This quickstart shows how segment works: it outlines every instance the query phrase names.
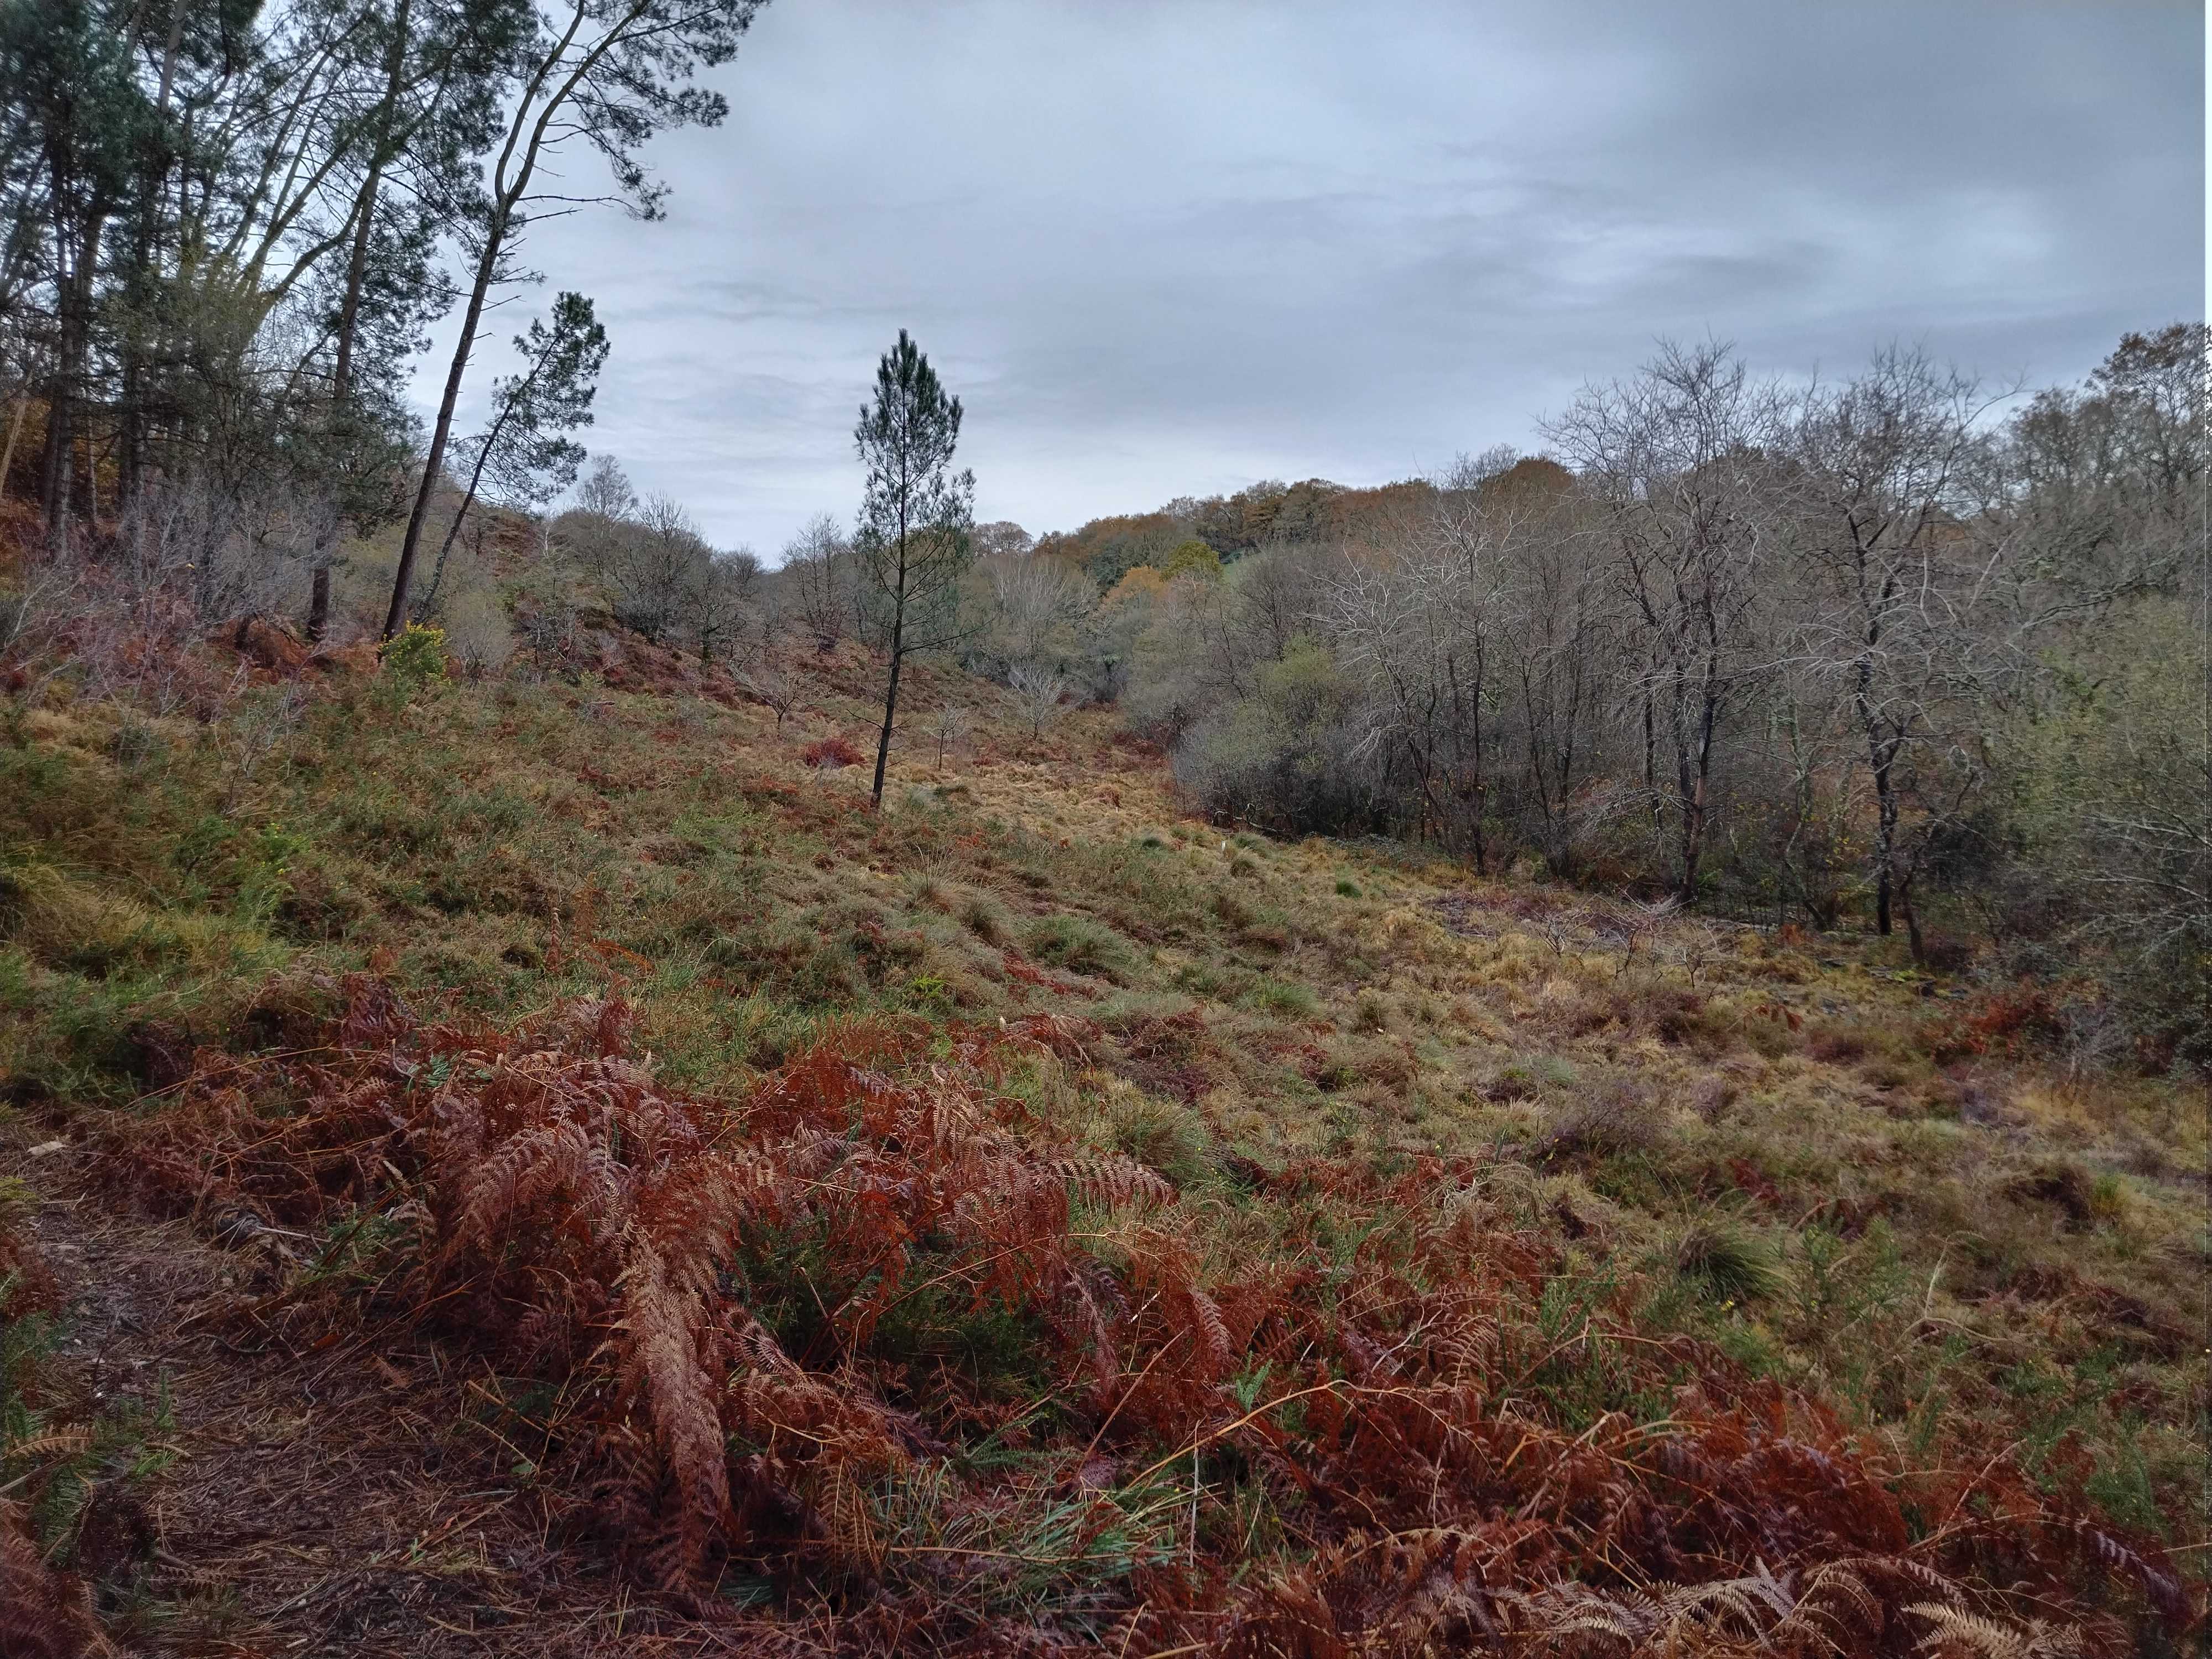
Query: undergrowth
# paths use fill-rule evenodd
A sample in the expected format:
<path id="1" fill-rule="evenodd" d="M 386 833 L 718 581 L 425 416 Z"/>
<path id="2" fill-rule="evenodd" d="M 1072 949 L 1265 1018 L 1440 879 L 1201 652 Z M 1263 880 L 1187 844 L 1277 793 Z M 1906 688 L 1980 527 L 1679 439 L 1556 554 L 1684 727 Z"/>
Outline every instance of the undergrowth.
<path id="1" fill-rule="evenodd" d="M 1910 1448 L 1855 1432 L 1836 1409 L 1686 1334 L 1655 1336 L 1641 1317 L 1657 1287 L 1645 1276 L 1586 1275 L 1519 1201 L 1515 1177 L 1482 1158 L 1421 1159 L 1395 1176 L 1316 1159 L 1262 1179 L 1247 1212 L 1270 1244 L 1222 1261 L 1199 1207 L 1145 1165 L 1067 1140 L 997 1085 L 1007 1069 L 1074 1053 L 1100 1033 L 1050 1018 L 989 1029 L 844 1022 L 730 1101 L 669 1090 L 629 1049 L 632 1012 L 618 999 L 574 1001 L 512 1025 L 419 1021 L 386 982 L 359 975 L 309 1054 L 245 1059 L 204 1050 L 155 1116 L 115 1115 L 106 1131 L 114 1176 L 159 1206 L 303 1232 L 322 1243 L 296 1289 L 258 1311 L 264 1322 L 405 1318 L 509 1380 L 511 1413 L 547 1451 L 535 1472 L 553 1527 L 611 1548 L 640 1582 L 705 1610 L 731 1585 L 773 1584 L 787 1618 L 842 1614 L 850 1639 L 1020 1650 L 1038 1630 L 1143 1653 L 1200 1641 L 1229 1653 L 1422 1653 L 1509 1638 L 1534 1650 L 1731 1651 L 1971 1652 L 1978 1629 L 2022 1644 L 2055 1619 L 2094 1652 L 2189 1618 L 2186 1593 L 2156 1540 L 2111 1521 L 2087 1493 L 2084 1461 L 2048 1448 L 2040 1468 L 1956 1419 Z M 1711 1225 L 1679 1247 L 1676 1267 L 1739 1295 L 1775 1288 L 1738 1239 Z"/>
<path id="2" fill-rule="evenodd" d="M 867 729 L 870 668 L 855 654 L 823 658 L 788 727 L 634 646 L 625 678 L 354 680 L 246 693 L 246 727 L 52 698 L 17 715 L 0 757 L 0 1110 L 107 1147 L 107 1183 L 284 1265 L 238 1307 L 258 1343 L 413 1334 L 482 1375 L 483 1480 L 544 1504 L 546 1535 L 673 1610 L 817 1648 L 1393 1655 L 1495 1647 L 1541 1652 L 2174 1652 L 2201 1626 L 2204 1127 L 2185 1079 L 2081 1060 L 2063 990 L 1924 973 L 1880 941 L 1671 921 L 1628 933 L 1603 899 L 1466 873 L 1408 848 L 1234 835 L 1189 820 L 1105 718 L 1072 710 L 1047 738 L 981 728 L 955 767 L 921 771 L 894 744 L 887 811 L 871 815 L 841 733 Z M 128 1489 L 147 1434 L 54 1392 L 58 1319 L 23 1228 L 0 1231 L 17 1445 L 82 1434 L 0 1471 L 0 1541 L 19 1605 L 107 1611 L 97 1561 L 69 1554 L 77 1492 Z M 958 687 L 922 669 L 918 707 Z"/>

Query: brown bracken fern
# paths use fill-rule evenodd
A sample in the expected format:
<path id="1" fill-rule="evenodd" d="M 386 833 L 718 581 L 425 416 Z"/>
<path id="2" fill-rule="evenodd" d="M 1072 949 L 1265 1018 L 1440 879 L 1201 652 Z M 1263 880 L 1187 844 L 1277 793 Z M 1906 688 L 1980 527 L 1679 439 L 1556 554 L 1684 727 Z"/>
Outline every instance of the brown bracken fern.
<path id="1" fill-rule="evenodd" d="M 1821 1402 L 1753 1376 L 1690 1339 L 1639 1334 L 1627 1292 L 1577 1286 L 1557 1242 L 1487 1204 L 1479 1164 L 1428 1162 L 1394 1176 L 1322 1160 L 1263 1180 L 1293 1234 L 1271 1268 L 1223 1272 L 1160 1174 L 1061 1139 L 993 1085 L 1019 1054 L 1079 1055 L 1092 1035 L 1066 1021 L 954 1032 L 950 1050 L 888 1024 L 839 1025 L 733 1102 L 680 1095 L 629 1055 L 630 1012 L 617 1000 L 572 1004 L 508 1031 L 423 1023 L 368 977 L 350 981 L 320 1053 L 283 1060 L 206 1055 L 164 1112 L 115 1127 L 112 1169 L 156 1202 L 210 1218 L 244 1216 L 326 1238 L 295 1304 L 314 1317 L 403 1317 L 550 1395 L 539 1488 L 576 1540 L 599 1540 L 634 1577 L 726 1618 L 732 1577 L 773 1586 L 778 1620 L 835 1613 L 839 1643 L 886 1651 L 1033 1652 L 1053 1642 L 1099 1642 L 1119 1652 L 1387 1656 L 1485 1651 L 1568 1656 L 2117 1654 L 2142 1629 L 2189 1630 L 2199 1612 L 2156 1542 L 2106 1524 L 2063 1468 L 2032 1479 L 2003 1447 L 1956 1443 L 1917 1462 L 1857 1437 Z M 926 1333 L 951 1328 L 1002 1345 L 997 1374 Z M 1233 1492 L 1273 1516 L 1267 1542 L 1225 1522 Z M 381 1241 L 341 1275 L 318 1270 L 368 1234 Z"/>

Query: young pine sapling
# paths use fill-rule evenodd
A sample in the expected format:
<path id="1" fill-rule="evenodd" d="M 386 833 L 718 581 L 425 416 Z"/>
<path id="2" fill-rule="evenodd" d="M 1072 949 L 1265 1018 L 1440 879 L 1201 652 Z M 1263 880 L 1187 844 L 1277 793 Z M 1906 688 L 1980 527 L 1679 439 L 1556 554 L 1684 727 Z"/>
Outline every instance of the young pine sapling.
<path id="1" fill-rule="evenodd" d="M 433 610 L 465 519 L 481 495 L 520 510 L 535 509 L 570 487 L 586 455 L 583 447 L 566 434 L 592 422 L 597 377 L 610 349 L 604 328 L 595 319 L 591 301 L 580 294 L 563 291 L 555 301 L 550 325 L 538 319 L 514 342 L 524 364 L 520 373 L 495 381 L 492 415 L 484 430 L 464 447 L 469 466 L 467 478 L 437 557 L 431 582 L 416 610 L 418 619 Z"/>

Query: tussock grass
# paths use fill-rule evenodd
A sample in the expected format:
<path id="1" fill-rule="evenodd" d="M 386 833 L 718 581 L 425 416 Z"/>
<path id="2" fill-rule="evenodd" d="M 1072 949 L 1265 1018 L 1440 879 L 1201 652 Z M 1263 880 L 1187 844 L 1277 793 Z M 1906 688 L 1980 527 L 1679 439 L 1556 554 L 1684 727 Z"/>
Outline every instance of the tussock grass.
<path id="1" fill-rule="evenodd" d="M 1959 1054 L 1984 988 L 1889 978 L 1874 942 L 1836 937 L 1802 945 L 1683 920 L 1662 925 L 1627 969 L 1600 905 L 1578 895 L 1470 880 L 1444 862 L 1370 844 L 1283 846 L 1184 819 L 1158 765 L 1112 743 L 1111 714 L 1076 710 L 1039 743 L 984 728 L 939 777 L 927 753 L 893 750 L 894 814 L 872 817 L 857 771 L 808 765 L 807 745 L 864 723 L 863 684 L 827 669 L 817 708 L 779 731 L 766 711 L 529 677 L 429 686 L 390 713 L 341 681 L 243 778 L 217 735 L 94 708 L 37 712 L 0 759 L 0 1066 L 10 1098 L 46 1109 L 148 1096 L 181 1043 L 276 1048 L 286 1017 L 267 991 L 374 967 L 426 1018 L 512 1024 L 564 999 L 621 994 L 637 1006 L 636 1047 L 670 1085 L 728 1099 L 866 1015 L 945 1053 L 962 1030 L 1039 1030 L 1045 1047 L 993 1079 L 1005 1109 L 1158 1171 L 1191 1207 L 1194 1250 L 1331 1285 L 1366 1242 L 1451 1224 L 1455 1204 L 1561 1254 L 1528 1382 L 1584 1427 L 1609 1410 L 1665 1417 L 1618 1355 L 1573 1346 L 1592 1306 L 1626 1310 L 1625 1335 L 1688 1333 L 1742 1370 L 1829 1401 L 1856 1433 L 1933 1463 L 1967 1445 L 2042 1444 L 2039 1480 L 2078 1482 L 2118 1520 L 2182 1543 L 2206 1532 L 2189 1430 L 2203 1389 L 2205 1120 L 2186 1086 L 2038 1049 Z M 1292 1518 L 1229 1466 L 1206 1466 L 1200 1543 L 1234 1522 L 1252 1540 L 1300 1536 Z M 1421 1206 L 1350 1210 L 1297 1176 L 1316 1159 L 1367 1178 L 1431 1182 Z M 1146 1489 L 1130 1490 L 1128 1540 L 1149 1539 Z M 922 1351 L 945 1310 L 921 1307 L 912 1340 Z M 904 1500 L 872 1492 L 878 1535 Z M 980 1529 L 988 1548 L 1030 1533 Z"/>

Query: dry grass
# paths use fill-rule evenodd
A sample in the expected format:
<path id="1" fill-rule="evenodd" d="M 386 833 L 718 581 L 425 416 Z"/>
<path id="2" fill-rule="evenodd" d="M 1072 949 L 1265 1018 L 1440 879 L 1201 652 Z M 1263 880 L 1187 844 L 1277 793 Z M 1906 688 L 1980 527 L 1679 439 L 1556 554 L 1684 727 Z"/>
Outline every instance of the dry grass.
<path id="1" fill-rule="evenodd" d="M 895 750 L 884 817 L 866 811 L 866 771 L 808 765 L 806 750 L 866 727 L 867 665 L 854 651 L 807 667 L 812 692 L 787 723 L 635 645 L 574 684 L 528 671 L 377 709 L 372 683 L 338 678 L 244 778 L 220 731 L 165 721 L 151 741 L 112 706 L 41 709 L 0 759 L 0 1060 L 23 1141 L 92 1106 L 155 1113 L 193 1049 L 307 1047 L 314 979 L 374 968 L 430 1015 L 509 1024 L 565 998 L 622 994 L 639 1009 L 637 1042 L 666 1085 L 732 1100 L 855 1014 L 924 1032 L 1047 1018 L 1059 1046 L 1000 1085 L 1060 1134 L 1134 1158 L 1176 1183 L 1208 1261 L 1363 1248 L 1351 1215 L 1296 1196 L 1302 1168 L 1389 1181 L 1429 1160 L 1475 1160 L 1487 1212 L 1559 1253 L 1561 1281 L 1620 1298 L 1623 1340 L 1696 1342 L 1742 1375 L 1814 1398 L 1871 1455 L 1918 1468 L 2013 1443 L 2027 1488 L 2073 1494 L 2120 1534 L 2180 1547 L 2183 1571 L 2201 1576 L 2207 1520 L 2193 1430 L 2204 1394 L 2206 1118 L 2193 1085 L 2075 1063 L 2004 989 L 1917 975 L 1881 940 L 1800 941 L 1678 919 L 1626 941 L 1608 906 L 1574 895 L 1492 883 L 1392 848 L 1241 838 L 1182 817 L 1156 758 L 1116 741 L 1109 714 L 1073 712 L 1043 739 L 988 726 L 941 770 L 921 738 Z M 502 1575 L 440 1594 L 575 1608 L 578 1589 L 500 1563 L 517 1533 L 461 1505 L 447 1542 Z M 307 1582 L 257 1578 L 274 1560 L 215 1550 L 145 1593 L 197 1607 L 229 1577 L 243 1630 Z M 1211 1476 L 1202 1530 L 1249 1523 L 1249 1537 L 1288 1536 L 1224 1465 Z M 437 1349 L 380 1352 L 363 1337 L 333 1375 L 386 1404 L 374 1357 L 421 1381 Z M 1591 1409 L 1665 1414 L 1602 1369 L 1551 1385 Z M 1339 1540 L 1298 1568 L 1328 1595 L 1348 1559 Z M 342 1576 L 383 1544 L 338 1533 L 325 1571 Z M 929 708 L 955 681 L 927 670 L 913 706 Z M 200 1480 L 208 1442 L 161 1481 Z M 302 1479 L 343 1483 L 316 1449 Z M 49 1199 L 76 1190 L 31 1168 Z M 2106 1643 L 2154 1639 L 2140 1622 Z"/>

